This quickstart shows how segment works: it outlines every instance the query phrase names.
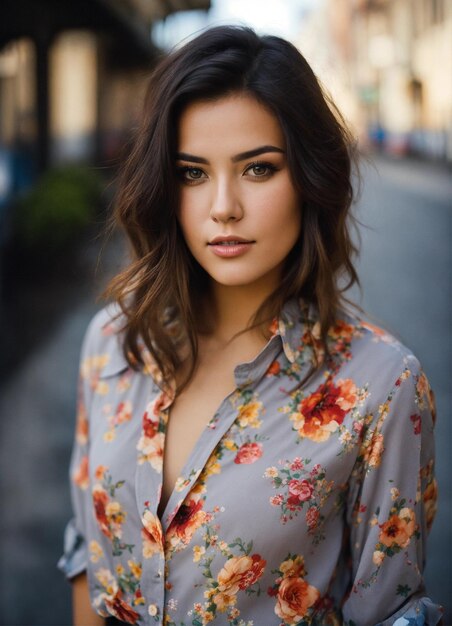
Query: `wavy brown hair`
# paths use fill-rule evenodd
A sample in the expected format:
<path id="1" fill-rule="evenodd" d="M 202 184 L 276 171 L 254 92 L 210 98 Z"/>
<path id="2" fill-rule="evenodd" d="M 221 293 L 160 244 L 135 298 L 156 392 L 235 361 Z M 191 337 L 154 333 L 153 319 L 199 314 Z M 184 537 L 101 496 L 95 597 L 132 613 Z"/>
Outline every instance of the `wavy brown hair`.
<path id="1" fill-rule="evenodd" d="M 288 163 L 293 183 L 301 198 L 302 226 L 299 238 L 288 256 L 280 285 L 257 311 L 252 324 L 277 317 L 288 298 L 298 297 L 317 306 L 324 348 L 327 332 L 342 303 L 344 290 L 359 280 L 351 259 L 355 249 L 349 230 L 350 207 L 353 199 L 352 176 L 353 141 L 337 109 L 323 91 L 309 64 L 292 44 L 277 36 L 259 36 L 249 27 L 222 26 L 209 29 L 163 59 L 152 74 L 145 99 L 142 120 L 120 174 L 113 220 L 125 231 L 132 248 L 131 264 L 112 280 L 106 293 L 118 302 L 124 315 L 124 350 L 129 363 L 135 368 L 143 363 L 140 342 L 144 342 L 166 379 L 171 378 L 183 362 L 171 321 L 177 321 L 178 335 L 182 334 L 188 347 L 189 371 L 185 384 L 193 372 L 198 355 L 199 307 L 209 283 L 208 276 L 189 252 L 177 220 L 179 182 L 176 171 L 177 133 L 179 115 L 188 104 L 200 100 L 214 100 L 233 93 L 250 95 L 269 109 L 278 119 L 285 137 Z"/>

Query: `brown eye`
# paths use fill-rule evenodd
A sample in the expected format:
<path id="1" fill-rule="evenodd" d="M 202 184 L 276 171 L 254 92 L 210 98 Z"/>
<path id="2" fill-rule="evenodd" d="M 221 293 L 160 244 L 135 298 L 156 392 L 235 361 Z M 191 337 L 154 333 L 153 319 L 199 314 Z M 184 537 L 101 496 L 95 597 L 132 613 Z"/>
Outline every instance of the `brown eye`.
<path id="1" fill-rule="evenodd" d="M 201 170 L 197 168 L 188 168 L 186 171 L 186 177 L 193 180 L 197 180 L 201 178 L 203 174 L 202 170 Z"/>
<path id="2" fill-rule="evenodd" d="M 188 166 L 181 166 L 176 168 L 177 174 L 180 180 L 184 183 L 188 184 L 197 182 L 201 180 L 206 176 L 203 170 L 199 168 Z"/>
<path id="3" fill-rule="evenodd" d="M 260 176 L 264 175 L 268 173 L 268 170 L 267 166 L 258 164 L 259 165 L 255 165 L 251 168 L 254 175 L 256 176 Z"/>
<path id="4" fill-rule="evenodd" d="M 271 175 L 279 169 L 272 164 L 264 162 L 257 162 L 249 165 L 246 169 L 244 173 L 248 176 L 255 179 L 260 178 L 265 179 L 271 176 Z"/>

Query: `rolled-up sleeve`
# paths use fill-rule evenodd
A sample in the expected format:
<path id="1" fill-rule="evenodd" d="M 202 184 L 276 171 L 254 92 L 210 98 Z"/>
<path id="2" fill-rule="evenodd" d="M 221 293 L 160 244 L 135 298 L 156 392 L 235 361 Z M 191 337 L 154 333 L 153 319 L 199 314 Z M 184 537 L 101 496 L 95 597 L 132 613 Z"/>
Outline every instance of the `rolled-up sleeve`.
<path id="1" fill-rule="evenodd" d="M 89 332 L 87 332 L 82 347 L 80 362 L 78 391 L 77 414 L 75 432 L 69 472 L 73 517 L 67 524 L 64 535 L 64 552 L 58 562 L 57 567 L 70 579 L 81 573 L 87 568 L 88 556 L 88 551 L 86 539 L 86 523 L 89 495 L 89 466 L 88 461 L 89 439 L 89 422 L 88 418 L 89 408 L 90 384 L 85 370 L 88 357 L 89 343 Z"/>
<path id="2" fill-rule="evenodd" d="M 363 436 L 363 442 L 350 486 L 348 506 L 348 522 L 350 526 L 350 548 L 352 567 L 352 583 L 349 595 L 343 606 L 344 622 L 346 626 L 405 626 L 409 624 L 434 626 L 441 620 L 442 608 L 427 597 L 423 582 L 426 541 L 436 510 L 436 482 L 434 476 L 434 401 L 428 382 L 416 359 L 410 355 L 396 374 L 389 373 L 387 390 L 375 403 Z"/>

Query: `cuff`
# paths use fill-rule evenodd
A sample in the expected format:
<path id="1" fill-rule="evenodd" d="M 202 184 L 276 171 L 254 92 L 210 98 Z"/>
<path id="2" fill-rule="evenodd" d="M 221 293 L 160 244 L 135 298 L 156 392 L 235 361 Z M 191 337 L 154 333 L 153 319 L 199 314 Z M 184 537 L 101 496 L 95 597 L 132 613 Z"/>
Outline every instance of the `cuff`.
<path id="1" fill-rule="evenodd" d="M 443 613 L 443 608 L 439 605 L 435 603 L 428 597 L 420 597 L 404 606 L 402 610 L 398 612 L 390 618 L 376 625 L 377 626 L 436 626 L 441 620 Z"/>
<path id="2" fill-rule="evenodd" d="M 71 579 L 82 572 L 87 569 L 87 551 L 85 539 L 76 528 L 74 518 L 67 524 L 64 535 L 64 552 L 57 564 L 57 568 L 64 573 L 67 579 Z"/>

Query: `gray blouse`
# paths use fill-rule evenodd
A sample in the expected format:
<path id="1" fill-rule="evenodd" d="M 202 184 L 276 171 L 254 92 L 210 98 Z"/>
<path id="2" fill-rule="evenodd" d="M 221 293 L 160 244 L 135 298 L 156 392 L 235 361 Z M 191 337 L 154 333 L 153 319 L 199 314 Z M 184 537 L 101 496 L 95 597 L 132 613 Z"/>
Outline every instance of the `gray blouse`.
<path id="1" fill-rule="evenodd" d="M 120 333 L 111 308 L 97 314 L 90 325 L 82 347 L 78 417 L 70 472 L 74 515 L 65 532 L 65 552 L 58 564 L 69 579 L 87 569 L 92 606 L 100 616 L 113 616 L 131 625 L 200 626 L 212 623 L 223 626 L 344 626 L 435 625 L 441 617 L 441 607 L 425 597 L 422 578 L 427 533 L 435 514 L 436 490 L 433 441 L 434 408 L 432 392 L 415 356 L 382 330 L 343 314 L 328 331 L 328 355 L 322 353 L 315 311 L 294 300 L 287 302 L 279 319 L 272 322 L 270 341 L 254 360 L 235 367 L 236 389 L 224 399 L 202 433 L 177 480 L 161 520 L 157 513 L 161 490 L 166 427 L 172 396 L 143 347 L 146 366 L 135 372 L 123 357 Z M 324 363 L 306 382 L 302 382 L 316 360 Z"/>

